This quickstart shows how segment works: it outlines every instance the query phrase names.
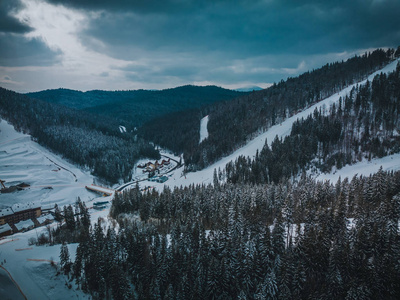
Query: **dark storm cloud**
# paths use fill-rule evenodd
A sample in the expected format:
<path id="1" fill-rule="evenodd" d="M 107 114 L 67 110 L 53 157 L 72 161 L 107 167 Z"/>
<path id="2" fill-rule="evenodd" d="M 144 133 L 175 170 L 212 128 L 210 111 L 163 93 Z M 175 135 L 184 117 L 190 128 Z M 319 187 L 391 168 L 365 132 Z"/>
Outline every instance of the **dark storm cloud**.
<path id="1" fill-rule="evenodd" d="M 60 51 L 56 52 L 49 49 L 42 40 L 36 38 L 30 39 L 17 35 L 7 34 L 0 34 L 0 42 L 2 46 L 0 48 L 0 66 L 14 67 L 25 66 L 47 66 L 52 65 L 59 60 Z"/>
<path id="2" fill-rule="evenodd" d="M 318 67 L 319 60 L 311 57 L 328 53 L 355 52 L 361 49 L 390 46 L 394 47 L 400 44 L 400 26 L 398 20 L 400 13 L 400 0 L 343 0 L 333 1 L 311 0 L 259 0 L 247 1 L 209 0 L 205 1 L 171 0 L 108 1 L 104 0 L 46 0 L 52 3 L 92 12 L 88 25 L 80 35 L 81 42 L 90 49 L 120 59 L 146 62 L 145 70 L 138 72 L 128 72 L 129 78 L 137 80 L 153 80 L 183 77 L 188 80 L 241 80 L 274 81 L 279 76 L 283 77 L 293 75 L 292 70 L 306 71 L 296 67 L 306 58 L 307 69 Z M 235 64 L 243 69 L 232 68 Z"/>
<path id="3" fill-rule="evenodd" d="M 391 45 L 398 43 L 399 33 L 398 15 L 400 14 L 400 0 L 359 0 L 325 1 L 308 0 L 304 1 L 285 0 L 247 1 L 189 1 L 185 0 L 163 1 L 133 1 L 47 0 L 52 3 L 57 3 L 77 8 L 104 11 L 98 17 L 93 19 L 86 34 L 106 42 L 110 45 L 140 45 L 147 48 L 161 47 L 191 50 L 195 48 L 211 50 L 223 50 L 237 55 L 259 53 L 279 53 L 283 51 L 290 53 L 324 53 L 328 51 L 340 51 L 352 49 Z"/>
<path id="4" fill-rule="evenodd" d="M 49 49 L 42 40 L 36 38 L 32 39 L 25 38 L 24 35 L 34 29 L 12 16 L 23 8 L 24 8 L 23 4 L 17 0 L 0 0 L 0 66 L 18 66 L 45 66 L 50 65 L 57 61 L 60 52 L 55 52 Z"/>
<path id="5" fill-rule="evenodd" d="M 0 32 L 19 33 L 24 33 L 28 32 L 32 30 L 32 28 L 25 24 L 19 21 L 19 20 L 12 16 L 12 13 L 19 11 L 23 7 L 21 3 L 17 0 L 0 0 Z"/>

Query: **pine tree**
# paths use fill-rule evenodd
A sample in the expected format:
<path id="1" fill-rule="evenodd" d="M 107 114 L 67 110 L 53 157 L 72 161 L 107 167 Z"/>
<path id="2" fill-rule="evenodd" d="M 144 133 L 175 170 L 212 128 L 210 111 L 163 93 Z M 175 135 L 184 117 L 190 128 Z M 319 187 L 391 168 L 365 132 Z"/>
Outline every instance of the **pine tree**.
<path id="1" fill-rule="evenodd" d="M 68 248 L 66 244 L 64 242 L 61 247 L 60 254 L 60 264 L 61 268 L 64 272 L 65 275 L 69 274 L 71 267 L 71 263 Z"/>

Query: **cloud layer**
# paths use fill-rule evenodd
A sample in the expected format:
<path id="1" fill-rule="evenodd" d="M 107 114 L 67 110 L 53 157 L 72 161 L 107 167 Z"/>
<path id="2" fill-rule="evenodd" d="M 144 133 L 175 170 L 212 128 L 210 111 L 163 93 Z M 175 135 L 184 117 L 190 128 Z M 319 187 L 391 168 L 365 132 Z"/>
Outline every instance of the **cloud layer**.
<path id="1" fill-rule="evenodd" d="M 366 49 L 381 47 L 396 47 L 400 42 L 400 26 L 397 20 L 400 13 L 400 0 L 347 0 L 331 1 L 309 0 L 302 1 L 288 0 L 259 0 L 249 1 L 207 0 L 203 1 L 185 0 L 138 0 L 134 1 L 124 0 L 117 1 L 95 0 L 30 0 L 27 10 L 28 0 L 19 4 L 13 0 L 6 0 L 0 7 L 0 41 L 7 44 L 7 49 L 17 49 L 4 54 L 0 49 L 0 66 L 15 67 L 38 65 L 49 67 L 48 72 L 64 70 L 63 81 L 54 79 L 49 83 L 50 87 L 64 86 L 82 89 L 100 88 L 109 89 L 148 88 L 161 88 L 190 83 L 222 85 L 228 87 L 237 87 L 251 84 L 265 86 L 269 83 L 318 67 L 327 62 L 347 58 Z M 71 41 L 66 45 L 51 36 L 46 23 L 37 21 L 51 19 L 54 27 L 60 18 L 53 17 L 61 11 L 66 20 L 78 20 L 59 24 L 58 36 L 66 35 Z M 86 80 L 74 80 L 79 74 L 79 67 Z M 70 25 L 70 30 L 61 31 Z M 31 16 L 34 12 L 41 15 Z M 29 57 L 28 53 L 37 53 Z"/>

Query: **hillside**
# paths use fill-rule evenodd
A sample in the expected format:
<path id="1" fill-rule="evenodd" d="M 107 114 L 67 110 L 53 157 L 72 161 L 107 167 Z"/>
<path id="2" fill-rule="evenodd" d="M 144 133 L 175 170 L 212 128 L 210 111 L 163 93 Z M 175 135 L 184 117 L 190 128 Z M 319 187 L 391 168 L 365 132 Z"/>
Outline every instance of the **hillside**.
<path id="1" fill-rule="evenodd" d="M 165 183 L 145 181 L 138 183 L 139 188 L 156 187 L 150 192 L 139 193 L 134 184 L 125 187 L 122 195 L 116 194 L 111 207 L 101 211 L 86 210 L 84 204 L 75 204 L 75 211 L 83 212 L 83 216 L 74 215 L 72 206 L 64 206 L 65 222 L 15 235 L 0 242 L 2 256 L 8 261 L 4 265 L 28 297 L 74 298 L 85 299 L 89 295 L 100 299 L 110 295 L 115 299 L 129 299 L 133 294 L 145 300 L 159 294 L 161 299 L 192 298 L 204 299 L 223 298 L 264 299 L 268 297 L 282 299 L 315 297 L 336 299 L 353 298 L 396 299 L 400 293 L 398 282 L 400 254 L 397 244 L 399 239 L 397 226 L 400 215 L 399 155 L 360 161 L 350 170 L 344 168 L 334 175 L 335 167 L 327 174 L 312 174 L 328 179 L 343 175 L 338 182 L 318 182 L 304 175 L 295 183 L 283 176 L 276 182 L 233 181 L 224 167 L 230 161 L 242 161 L 240 157 L 256 158 L 266 144 L 276 151 L 275 135 L 280 140 L 310 134 L 315 136 L 314 125 L 335 123 L 336 119 L 347 114 L 346 122 L 356 122 L 355 118 L 370 130 L 371 139 L 362 139 L 366 145 L 376 137 L 397 138 L 385 131 L 395 119 L 388 118 L 379 126 L 379 117 L 387 111 L 398 111 L 397 91 L 400 68 L 395 60 L 369 76 L 308 107 L 261 133 L 230 155 L 200 171 L 185 174 L 183 167 L 172 172 Z M 5 166 L 0 169 L 0 175 L 10 182 L 24 178 L 37 183 L 29 190 L 6 199 L 8 204 L 16 200 L 25 202 L 33 192 L 49 208 L 52 202 L 66 204 L 73 203 L 79 195 L 88 207 L 93 204 L 89 193 L 82 188 L 92 177 L 47 151 L 3 121 L 0 125 L 4 151 L 1 158 Z M 31 106 L 25 103 L 24 96 L 7 91 L 1 92 L 8 100 L 3 104 L 15 105 L 40 114 L 52 110 L 44 110 L 40 101 Z M 56 112 L 57 122 L 73 121 L 72 125 L 80 123 L 81 112 L 50 105 Z M 34 116 L 27 112 L 21 117 L 9 108 L 8 115 L 21 129 L 34 130 L 27 125 Z M 206 117 L 198 125 L 197 145 L 200 137 L 207 139 Z M 68 171 L 52 172 L 54 161 L 78 175 L 78 183 Z M 116 123 L 112 123 L 107 134 L 124 137 Z M 321 149 L 327 149 L 329 156 L 337 153 L 334 144 L 324 147 L 321 141 Z M 49 242 L 49 246 L 27 245 L 40 239 Z M 99 131 L 98 124 L 89 118 L 86 125 Z M 40 189 L 46 178 L 54 190 Z M 249 173 L 255 170 L 254 165 L 240 164 Z M 363 117 L 353 114 L 357 109 L 357 102 L 364 113 Z M 373 119 L 374 126 L 366 124 L 364 118 Z M 91 216 L 91 225 L 86 221 L 85 212 Z M 328 129 L 324 131 L 328 137 L 335 132 Z M 82 130 L 73 126 L 70 131 Z M 51 163 L 43 154 L 51 156 Z M 50 264 L 55 259 L 56 267 Z M 362 137 L 363 130 L 356 135 Z M 370 285 L 372 279 L 377 285 Z"/>
<path id="2" fill-rule="evenodd" d="M 90 169 L 92 174 L 100 177 L 112 183 L 116 183 L 120 179 L 128 180 L 135 162 L 142 157 L 159 158 L 159 154 L 150 143 L 138 138 L 131 127 L 127 132 L 121 133 L 119 129 L 120 123 L 115 119 L 107 117 L 100 118 L 86 112 L 73 109 L 60 105 L 30 98 L 24 95 L 0 88 L 0 116 L 9 122 L 18 130 L 28 133 L 42 145 L 63 156 L 76 164 Z"/>
<path id="3" fill-rule="evenodd" d="M 76 109 L 111 117 L 126 122 L 135 126 L 140 126 L 145 122 L 153 119 L 173 112 L 199 108 L 220 101 L 227 100 L 241 96 L 246 93 L 229 90 L 214 86 L 196 86 L 188 85 L 175 88 L 167 89 L 159 91 L 139 90 L 129 91 L 106 91 L 96 90 L 84 92 L 66 89 L 48 90 L 26 94 L 30 97 Z"/>
<path id="4" fill-rule="evenodd" d="M 186 167 L 188 171 L 200 170 L 210 165 L 221 158 L 230 154 L 240 147 L 246 144 L 249 140 L 302 110 L 336 93 L 350 85 L 363 80 L 370 74 L 386 65 L 394 59 L 392 48 L 386 51 L 379 49 L 373 52 L 354 57 L 344 62 L 338 62 L 326 65 L 318 69 L 307 72 L 297 77 L 282 81 L 265 90 L 257 91 L 231 101 L 221 102 L 208 106 L 199 113 L 181 117 L 169 118 L 165 116 L 161 119 L 144 125 L 139 132 L 145 138 L 151 137 L 157 143 L 177 153 L 184 153 Z M 206 115 L 210 115 L 208 126 L 209 137 L 198 145 L 199 135 L 185 133 L 192 131 L 193 123 L 197 122 L 197 129 L 200 125 L 199 120 Z M 162 128 L 157 128 L 156 123 L 162 120 L 163 124 Z M 173 131 L 176 127 L 179 131 Z"/>

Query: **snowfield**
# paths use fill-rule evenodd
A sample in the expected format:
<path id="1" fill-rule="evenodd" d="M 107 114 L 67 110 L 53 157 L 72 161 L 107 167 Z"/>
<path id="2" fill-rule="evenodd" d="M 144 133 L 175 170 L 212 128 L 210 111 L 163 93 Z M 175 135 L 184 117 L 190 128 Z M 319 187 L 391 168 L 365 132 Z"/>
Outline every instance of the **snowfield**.
<path id="1" fill-rule="evenodd" d="M 84 187 L 93 183 L 94 177 L 87 172 L 59 157 L 33 141 L 29 135 L 16 132 L 12 125 L 1 119 L 0 126 L 0 179 L 5 180 L 6 187 L 24 182 L 32 185 L 24 190 L 6 194 L 0 193 L 0 209 L 17 203 L 26 204 L 33 201 L 45 208 L 53 208 L 56 202 L 60 207 L 65 205 L 74 204 L 78 196 L 86 203 L 87 207 L 91 207 L 93 201 L 99 196 L 94 193 L 87 191 Z M 28 246 L 28 238 L 34 238 L 47 231 L 44 226 L 39 228 L 0 239 L 0 263 L 10 274 L 18 284 L 25 296 L 29 299 L 88 299 L 87 295 L 78 290 L 70 289 L 66 286 L 66 278 L 62 275 L 55 276 L 56 271 L 49 261 L 59 262 L 60 245 L 50 247 L 44 246 Z M 2 271 L 0 278 L 0 286 L 9 286 L 7 299 L 22 299 L 18 289 L 11 285 L 6 272 Z M 107 221 L 108 210 L 98 211 L 90 210 L 92 222 L 96 222 L 99 216 Z M 76 245 L 68 245 L 71 259 L 75 258 Z M 0 287 L 0 296 L 5 295 Z M 111 197 L 102 197 L 101 199 L 111 199 Z"/>
<path id="2" fill-rule="evenodd" d="M 381 158 L 372 159 L 369 161 L 366 159 L 358 163 L 352 165 L 348 165 L 338 170 L 334 168 L 331 173 L 323 173 L 314 177 L 318 180 L 329 180 L 332 182 L 336 182 L 339 178 L 343 179 L 347 177 L 351 180 L 355 175 L 359 175 L 368 176 L 373 174 L 377 172 L 382 167 L 382 171 L 395 171 L 400 170 L 400 153 L 399 153 Z"/>
<path id="3" fill-rule="evenodd" d="M 55 203 L 62 206 L 68 204 L 74 203 L 78 196 L 84 201 L 88 201 L 97 196 L 83 188 L 93 183 L 93 177 L 88 172 L 84 172 L 76 166 L 64 160 L 38 144 L 31 140 L 31 136 L 14 131 L 14 127 L 3 120 L 0 123 L 0 179 L 5 180 L 5 186 L 15 185 L 24 182 L 30 185 L 28 189 L 7 194 L 0 194 L 0 209 L 18 203 L 34 202 L 42 206 L 42 208 L 53 208 Z"/>

